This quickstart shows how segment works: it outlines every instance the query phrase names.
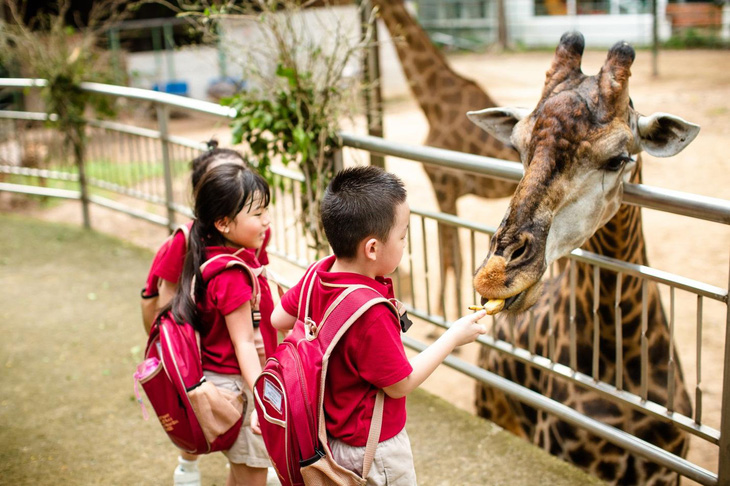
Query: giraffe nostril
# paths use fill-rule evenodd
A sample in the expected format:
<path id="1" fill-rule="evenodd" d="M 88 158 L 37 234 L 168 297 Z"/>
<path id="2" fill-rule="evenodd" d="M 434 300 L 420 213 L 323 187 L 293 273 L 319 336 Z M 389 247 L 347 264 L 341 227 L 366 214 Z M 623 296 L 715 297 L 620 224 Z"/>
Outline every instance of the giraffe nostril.
<path id="1" fill-rule="evenodd" d="M 511 260 L 513 261 L 518 259 L 519 258 L 526 252 L 527 248 L 527 242 L 525 241 L 519 247 L 514 250 L 511 256 Z"/>

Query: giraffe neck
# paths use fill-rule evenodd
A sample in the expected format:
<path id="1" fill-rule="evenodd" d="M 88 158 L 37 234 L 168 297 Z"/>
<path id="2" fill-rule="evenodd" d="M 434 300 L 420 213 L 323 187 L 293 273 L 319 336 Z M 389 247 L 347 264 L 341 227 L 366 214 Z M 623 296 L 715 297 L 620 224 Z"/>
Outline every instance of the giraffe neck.
<path id="1" fill-rule="evenodd" d="M 441 117 L 437 106 L 445 104 L 463 104 L 465 111 L 497 106 L 493 100 L 472 81 L 464 78 L 455 73 L 448 64 L 442 53 L 433 45 L 427 34 L 407 10 L 401 0 L 375 0 L 374 4 L 379 7 L 380 17 L 384 22 L 394 40 L 394 44 L 412 93 L 432 126 Z"/>

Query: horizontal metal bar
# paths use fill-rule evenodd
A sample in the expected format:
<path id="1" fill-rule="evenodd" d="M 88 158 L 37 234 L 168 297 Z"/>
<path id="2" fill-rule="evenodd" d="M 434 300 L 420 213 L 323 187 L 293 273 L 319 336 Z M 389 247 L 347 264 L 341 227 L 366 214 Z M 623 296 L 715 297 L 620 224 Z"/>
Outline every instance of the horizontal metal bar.
<path id="1" fill-rule="evenodd" d="M 444 364 L 462 373 L 499 390 L 528 405 L 546 411 L 567 422 L 590 432 L 632 452 L 647 458 L 661 465 L 669 468 L 701 484 L 711 486 L 718 484 L 717 475 L 682 458 L 627 433 L 586 416 L 565 405 L 555 401 L 477 366 L 466 362 L 451 355 L 444 360 Z M 426 349 L 428 345 L 404 335 L 402 337 L 404 344 L 410 348 L 420 352 Z"/>
<path id="2" fill-rule="evenodd" d="M 238 112 L 234 109 L 214 103 L 152 90 L 90 82 L 82 82 L 80 85 L 83 90 L 93 93 L 151 102 L 194 111 L 218 117 L 229 118 L 234 118 Z M 47 81 L 43 79 L 23 78 L 2 78 L 0 82 L 0 87 L 21 89 L 26 88 L 39 88 L 47 85 Z"/>
<path id="3" fill-rule="evenodd" d="M 300 172 L 295 171 L 282 167 L 271 167 L 270 169 L 272 173 L 276 174 L 282 177 L 291 179 L 302 183 L 305 182 L 305 176 Z"/>
<path id="4" fill-rule="evenodd" d="M 344 146 L 365 150 L 382 155 L 388 155 L 470 172 L 481 175 L 485 175 L 509 181 L 519 182 L 523 175 L 523 169 L 520 163 L 506 161 L 494 158 L 480 156 L 432 147 L 400 143 L 368 135 L 356 135 L 348 133 L 340 133 Z"/>
<path id="5" fill-rule="evenodd" d="M 97 205 L 110 209 L 150 222 L 163 226 L 167 226 L 169 222 L 168 218 L 156 215 L 129 207 L 107 198 L 91 195 L 89 197 L 89 201 Z"/>
<path id="6" fill-rule="evenodd" d="M 463 228 L 490 235 L 493 235 L 496 231 L 497 227 L 473 223 L 469 221 L 462 219 L 457 216 L 447 213 L 438 213 L 436 212 L 411 208 L 410 214 L 425 217 L 450 226 Z"/>
<path id="7" fill-rule="evenodd" d="M 664 284 L 710 298 L 724 303 L 728 303 L 728 290 L 650 267 L 629 263 L 616 259 L 600 255 L 580 249 L 576 249 L 571 252 L 570 257 L 578 261 L 598 266 L 598 267 L 653 281 Z M 497 228 L 475 224 L 456 216 L 445 213 L 438 213 L 424 210 L 412 209 L 411 213 L 456 227 L 462 227 L 487 234 L 493 235 Z"/>
<path id="8" fill-rule="evenodd" d="M 16 184 L 4 183 L 0 183 L 0 192 L 9 192 L 32 195 L 51 197 L 76 200 L 80 199 L 80 191 L 68 190 Z"/>
<path id="9" fill-rule="evenodd" d="M 589 263 L 600 267 L 664 284 L 710 298 L 724 303 L 728 303 L 728 291 L 724 289 L 691 279 L 650 267 L 630 263 L 597 254 L 580 249 L 576 249 L 571 252 L 571 258 L 585 263 Z"/>
<path id="10" fill-rule="evenodd" d="M 0 118 L 7 119 L 14 119 L 30 121 L 45 121 L 49 118 L 46 113 L 34 112 L 19 111 L 13 110 L 0 110 Z M 58 119 L 57 115 L 51 115 L 51 120 L 54 121 Z"/>
<path id="11" fill-rule="evenodd" d="M 713 428 L 697 423 L 691 418 L 676 412 L 672 413 L 665 407 L 654 402 L 642 400 L 639 396 L 617 388 L 607 383 L 594 380 L 591 376 L 578 372 L 567 366 L 552 361 L 548 358 L 532 353 L 526 349 L 514 346 L 513 344 L 485 335 L 478 338 L 479 343 L 526 364 L 540 369 L 541 371 L 557 375 L 586 389 L 597 391 L 602 395 L 615 401 L 619 400 L 634 409 L 662 420 L 674 423 L 680 428 L 715 445 L 719 444 L 720 432 Z M 447 328 L 449 324 L 440 316 L 431 316 L 407 305 L 408 314 L 443 328 Z"/>
<path id="12" fill-rule="evenodd" d="M 345 146 L 369 151 L 382 155 L 388 155 L 470 172 L 495 178 L 517 182 L 522 178 L 523 170 L 521 164 L 502 160 L 431 147 L 407 144 L 391 141 L 368 135 L 357 135 L 346 133 L 339 133 Z M 624 193 L 623 202 L 672 213 L 724 224 L 730 224 L 730 201 L 649 186 L 624 183 Z"/>
<path id="13" fill-rule="evenodd" d="M 18 166 L 8 165 L 0 165 L 0 173 L 24 176 L 66 181 L 77 182 L 79 181 L 79 177 L 77 173 L 73 173 L 69 172 Z"/>

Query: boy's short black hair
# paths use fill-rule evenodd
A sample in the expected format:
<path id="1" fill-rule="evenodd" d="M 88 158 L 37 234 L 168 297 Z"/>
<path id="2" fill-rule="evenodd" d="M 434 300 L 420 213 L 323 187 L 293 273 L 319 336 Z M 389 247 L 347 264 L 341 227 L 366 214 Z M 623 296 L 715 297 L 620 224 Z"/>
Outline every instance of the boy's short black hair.
<path id="1" fill-rule="evenodd" d="M 358 245 L 366 238 L 373 237 L 385 242 L 395 223 L 396 207 L 406 201 L 406 191 L 402 182 L 398 177 L 374 166 L 361 166 L 341 170 L 330 182 L 325 192 L 321 205 L 321 219 L 325 233 L 335 255 L 339 258 L 355 258 Z"/>

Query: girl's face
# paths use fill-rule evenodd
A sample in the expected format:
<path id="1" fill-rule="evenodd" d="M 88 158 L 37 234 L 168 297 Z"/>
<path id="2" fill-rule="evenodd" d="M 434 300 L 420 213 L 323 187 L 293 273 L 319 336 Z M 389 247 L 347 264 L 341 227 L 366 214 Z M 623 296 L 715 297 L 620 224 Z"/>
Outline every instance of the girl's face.
<path id="1" fill-rule="evenodd" d="M 262 195 L 257 193 L 250 204 L 246 204 L 240 212 L 230 221 L 227 217 L 219 223 L 222 226 L 218 228 L 228 245 L 237 248 L 243 248 L 256 249 L 260 248 L 264 241 L 266 231 L 270 224 L 270 219 L 267 207 L 263 207 L 263 199 Z"/>

